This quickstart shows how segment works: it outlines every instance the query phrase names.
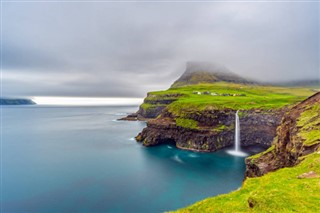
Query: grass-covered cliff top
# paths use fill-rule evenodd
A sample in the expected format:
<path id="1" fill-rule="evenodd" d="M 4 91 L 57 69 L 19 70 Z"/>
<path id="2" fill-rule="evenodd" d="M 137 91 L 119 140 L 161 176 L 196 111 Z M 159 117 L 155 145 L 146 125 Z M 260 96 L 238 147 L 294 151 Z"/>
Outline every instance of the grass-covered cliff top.
<path id="1" fill-rule="evenodd" d="M 304 146 L 311 146 L 317 143 L 320 143 L 320 103 L 317 104 L 313 106 L 311 106 L 300 115 L 297 125 L 301 128 L 299 132 L 299 136 L 303 139 Z"/>
<path id="2" fill-rule="evenodd" d="M 189 111 L 194 109 L 196 111 L 202 110 L 207 108 L 220 109 L 224 108 L 235 109 L 241 109 L 243 110 L 255 108 L 266 109 L 279 108 L 289 104 L 295 103 L 315 93 L 315 89 L 303 88 L 296 88 L 280 87 L 266 86 L 247 84 L 239 84 L 223 82 L 218 82 L 210 84 L 206 84 L 188 85 L 180 87 L 171 88 L 167 90 L 163 91 L 150 92 L 145 100 L 150 102 L 155 101 L 154 103 L 157 104 L 161 103 L 161 100 L 176 100 L 167 107 L 173 112 L 177 112 L 185 109 Z M 143 107 L 149 108 L 152 104 L 145 103 Z"/>
<path id="3" fill-rule="evenodd" d="M 241 188 L 231 193 L 206 199 L 176 212 L 320 212 L 319 200 L 320 200 L 320 146 L 315 152 L 300 158 L 301 163 L 293 167 L 281 169 L 267 174 L 261 177 L 251 178 L 246 179 Z M 297 125 L 300 129 L 299 134 L 302 138 L 304 146 L 320 144 L 320 102 L 317 102 L 301 113 L 297 120 Z M 264 153 L 274 151 L 274 145 Z M 254 159 L 262 155 L 259 154 L 250 158 Z"/>

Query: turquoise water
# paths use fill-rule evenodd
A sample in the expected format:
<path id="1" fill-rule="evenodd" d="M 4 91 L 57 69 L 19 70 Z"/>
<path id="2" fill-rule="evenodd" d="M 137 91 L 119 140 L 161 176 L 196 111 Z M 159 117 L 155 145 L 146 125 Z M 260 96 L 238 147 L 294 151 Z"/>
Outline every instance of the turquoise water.
<path id="1" fill-rule="evenodd" d="M 145 122 L 116 121 L 116 119 L 122 117 L 127 113 L 136 111 L 138 107 L 45 107 L 33 106 L 23 107 L 16 107 L 3 107 L 2 126 L 2 212 L 159 212 L 180 208 L 210 196 L 229 192 L 236 189 L 241 185 L 245 168 L 244 158 L 228 155 L 225 150 L 212 153 L 199 153 L 180 150 L 171 145 L 164 145 L 150 148 L 146 148 L 132 139 L 135 135 L 145 127 Z"/>

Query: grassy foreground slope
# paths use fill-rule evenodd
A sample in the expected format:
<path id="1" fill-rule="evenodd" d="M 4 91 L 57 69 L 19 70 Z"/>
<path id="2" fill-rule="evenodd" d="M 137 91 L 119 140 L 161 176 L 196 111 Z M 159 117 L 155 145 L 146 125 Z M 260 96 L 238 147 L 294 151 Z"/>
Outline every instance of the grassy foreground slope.
<path id="1" fill-rule="evenodd" d="M 303 146 L 310 146 L 319 147 L 312 153 L 299 158 L 301 162 L 297 165 L 292 167 L 280 169 L 269 173 L 261 177 L 247 178 L 239 190 L 223 195 L 206 199 L 188 207 L 177 211 L 178 212 L 320 212 L 320 145 L 320 102 L 317 102 L 310 106 L 307 105 L 305 109 L 296 120 L 296 124 L 299 129 L 298 135 L 301 139 Z M 274 151 L 274 147 L 266 151 L 271 153 Z M 255 155 L 249 159 L 256 159 Z"/>
<path id="2" fill-rule="evenodd" d="M 320 175 L 320 153 L 317 152 L 310 155 L 306 156 L 304 161 L 295 167 L 282 169 L 265 175 L 261 177 L 253 178 L 248 178 L 240 189 L 229 194 L 222 195 L 215 197 L 206 199 L 184 209 L 179 210 L 176 212 L 319 212 L 320 210 L 319 202 L 320 198 L 320 178 L 305 178 L 299 179 L 298 176 L 311 170 Z"/>
<path id="3" fill-rule="evenodd" d="M 150 92 L 141 107 L 142 107 L 146 110 L 153 107 L 158 106 L 157 104 L 162 101 L 166 101 L 175 100 L 167 106 L 169 110 L 175 114 L 178 114 L 186 110 L 188 111 L 192 110 L 199 111 L 206 109 L 225 109 L 225 108 L 241 110 L 252 109 L 271 109 L 280 108 L 286 105 L 296 103 L 315 93 L 314 89 L 304 88 L 295 88 L 266 86 L 247 84 L 238 84 L 226 82 L 215 82 L 217 83 L 189 85 L 173 88 L 163 91 Z M 203 92 L 217 93 L 219 95 L 203 94 L 193 94 L 196 92 L 204 93 Z M 222 94 L 229 95 L 231 96 L 225 96 Z"/>

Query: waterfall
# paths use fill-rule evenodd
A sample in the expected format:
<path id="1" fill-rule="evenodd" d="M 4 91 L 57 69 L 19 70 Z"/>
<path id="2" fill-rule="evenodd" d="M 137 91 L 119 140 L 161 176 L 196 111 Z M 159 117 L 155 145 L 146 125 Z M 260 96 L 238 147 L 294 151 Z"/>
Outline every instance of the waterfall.
<path id="1" fill-rule="evenodd" d="M 239 109 L 237 112 L 236 110 L 235 117 L 235 133 L 234 144 L 234 148 L 233 150 L 229 150 L 226 152 L 232 155 L 244 157 L 248 155 L 247 154 L 241 151 L 240 146 L 240 120 L 238 114 Z"/>
<path id="2" fill-rule="evenodd" d="M 235 151 L 238 152 L 240 151 L 240 120 L 239 122 L 238 110 L 235 115 Z"/>

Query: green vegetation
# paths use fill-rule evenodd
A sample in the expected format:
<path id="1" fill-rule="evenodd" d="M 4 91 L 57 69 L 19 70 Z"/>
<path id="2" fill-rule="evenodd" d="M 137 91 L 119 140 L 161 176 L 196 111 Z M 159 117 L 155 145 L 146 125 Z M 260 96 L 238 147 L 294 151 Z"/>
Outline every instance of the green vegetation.
<path id="1" fill-rule="evenodd" d="M 182 118 L 177 118 L 176 121 L 176 125 L 182 127 L 190 129 L 198 129 L 198 122 L 194 120 L 190 119 Z"/>
<path id="2" fill-rule="evenodd" d="M 263 155 L 265 155 L 267 153 L 271 152 L 275 150 L 275 146 L 273 145 L 270 147 L 265 151 L 249 157 L 246 159 L 250 159 L 251 161 L 251 162 L 255 159 L 257 159 Z"/>
<path id="3" fill-rule="evenodd" d="M 157 107 L 164 106 L 166 105 L 160 104 L 150 104 L 144 103 L 139 106 L 145 110 L 145 111 L 150 110 L 156 108 Z"/>
<path id="4" fill-rule="evenodd" d="M 216 127 L 214 129 L 215 132 L 221 132 L 227 129 L 227 126 L 220 124 L 222 125 L 219 125 Z"/>
<path id="5" fill-rule="evenodd" d="M 176 212 L 319 212 L 320 210 L 319 202 L 320 198 L 320 185 L 319 178 L 305 178 L 299 179 L 297 176 L 312 171 L 320 175 L 320 154 L 317 152 L 307 156 L 303 162 L 294 167 L 281 169 L 275 172 L 269 173 L 261 177 L 255 178 L 248 178 L 244 183 L 241 189 L 228 194 L 206 199 L 184 209 L 180 210 Z"/>
<path id="6" fill-rule="evenodd" d="M 251 178 L 247 178 L 240 189 L 230 193 L 206 199 L 176 212 L 320 212 L 319 199 L 320 201 L 320 147 L 314 152 L 299 159 L 301 163 L 293 167 L 280 169 L 276 171 L 268 173 L 261 177 Z M 303 142 L 306 147 L 320 142 L 320 134 L 319 130 L 320 126 L 320 103 L 315 103 L 312 107 L 310 106 L 301 114 L 297 120 L 297 125 L 299 129 L 299 135 L 304 139 Z M 263 155 L 270 152 L 274 154 L 275 146 L 273 145 L 266 151 L 249 158 L 251 162 Z"/>
<path id="7" fill-rule="evenodd" d="M 151 92 L 150 94 L 152 99 L 156 99 L 158 98 L 163 99 L 163 97 L 170 97 L 170 95 L 179 94 L 175 101 L 168 105 L 169 111 L 178 116 L 183 111 L 189 112 L 191 111 L 198 112 L 207 109 L 224 109 L 224 108 L 245 110 L 255 108 L 265 109 L 280 108 L 286 105 L 296 103 L 315 93 L 312 89 L 304 88 L 292 88 L 268 86 L 236 84 L 224 82 L 218 82 L 210 84 L 204 84 L 190 85 L 173 88 L 163 91 Z M 217 96 L 201 94 L 202 95 L 194 94 L 195 91 L 203 92 L 208 91 L 220 94 L 243 94 L 246 96 L 223 96 L 217 95 Z"/>
<path id="8" fill-rule="evenodd" d="M 310 108 L 305 110 L 299 117 L 297 125 L 301 128 L 299 132 L 299 136 L 303 138 L 305 141 L 304 140 L 304 145 L 309 146 L 316 144 L 314 143 L 319 143 L 320 139 L 320 103 L 317 104 Z"/>
<path id="9" fill-rule="evenodd" d="M 209 84 L 205 84 L 187 85 L 179 87 L 174 87 L 164 91 L 149 92 L 147 97 L 141 107 L 147 112 L 153 112 L 160 106 L 166 106 L 167 110 L 175 116 L 177 125 L 191 129 L 197 129 L 198 125 L 196 121 L 190 119 L 190 114 L 200 114 L 205 110 L 223 109 L 246 110 L 255 108 L 264 109 L 273 109 L 296 103 L 315 93 L 313 89 L 303 88 L 290 88 L 244 84 L 238 84 L 227 82 L 216 82 Z M 224 127 L 217 127 L 216 131 L 222 131 Z M 242 117 L 243 113 L 240 111 L 238 116 Z M 231 96 L 231 95 L 237 95 L 241 94 L 244 96 Z M 223 96 L 220 94 L 228 94 L 229 96 Z M 196 92 L 201 92 L 201 94 L 196 94 Z M 205 92 L 210 94 L 202 94 Z M 216 95 L 211 95 L 212 92 Z"/>

